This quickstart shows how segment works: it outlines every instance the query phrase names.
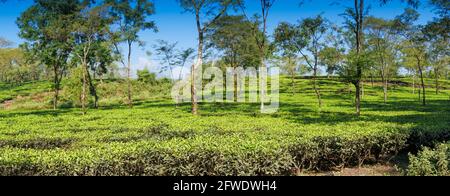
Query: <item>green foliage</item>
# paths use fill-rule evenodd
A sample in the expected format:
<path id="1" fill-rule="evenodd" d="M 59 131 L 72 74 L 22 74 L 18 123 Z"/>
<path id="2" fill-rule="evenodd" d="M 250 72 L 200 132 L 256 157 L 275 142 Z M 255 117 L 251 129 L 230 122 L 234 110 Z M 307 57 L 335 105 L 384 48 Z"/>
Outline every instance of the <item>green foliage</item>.
<path id="1" fill-rule="evenodd" d="M 155 12 L 154 4 L 152 1 L 144 0 L 133 0 L 129 1 L 115 0 L 106 0 L 105 3 L 106 5 L 111 7 L 111 14 L 115 19 L 116 23 L 118 26 L 117 32 L 118 34 L 118 40 L 114 41 L 131 43 L 136 42 L 140 42 L 139 39 L 138 33 L 143 30 L 152 30 L 156 31 L 157 29 L 154 21 L 149 20 L 147 16 L 153 15 Z"/>
<path id="2" fill-rule="evenodd" d="M 224 16 L 219 20 L 212 25 L 208 33 L 208 37 L 214 47 L 215 47 L 224 53 L 222 58 L 226 64 L 227 67 L 255 67 L 259 66 L 260 60 L 260 55 L 258 55 L 258 47 L 253 34 L 254 29 L 252 27 L 252 23 L 246 20 L 245 16 Z"/>
<path id="3" fill-rule="evenodd" d="M 48 91 L 48 90 L 51 86 L 52 85 L 48 82 L 43 81 L 39 82 L 34 82 L 26 83 L 19 85 L 13 85 L 6 83 L 0 83 L 0 103 L 2 103 L 9 100 L 13 100 L 18 97 L 24 97 L 34 95 Z"/>
<path id="4" fill-rule="evenodd" d="M 79 106 L 81 103 L 80 99 L 81 97 L 82 80 L 83 76 L 83 67 L 75 67 L 70 70 L 70 75 L 66 79 L 64 82 L 63 94 L 63 98 L 62 102 L 66 102 L 63 104 L 66 106 Z"/>
<path id="5" fill-rule="evenodd" d="M 344 55 L 338 48 L 332 47 L 325 47 L 324 49 L 320 51 L 319 55 L 319 59 L 321 59 L 321 64 L 322 64 L 326 66 L 326 71 L 329 76 L 334 75 L 337 70 L 338 70 L 339 66 L 342 62 Z"/>
<path id="6" fill-rule="evenodd" d="M 25 54 L 23 50 L 18 48 L 14 48 L 10 49 L 0 49 L 0 82 L 6 82 L 17 85 L 23 83 L 37 80 L 41 78 L 41 73 L 45 70 L 38 64 L 27 61 Z"/>
<path id="7" fill-rule="evenodd" d="M 156 74 L 155 73 L 151 73 L 146 67 L 145 69 L 137 71 L 138 81 L 148 84 L 156 84 L 157 82 L 156 78 Z"/>
<path id="8" fill-rule="evenodd" d="M 448 19 L 450 12 L 449 14 L 450 6 L 450 2 L 449 2 L 445 0 L 431 0 L 430 3 L 430 4 L 434 6 L 436 13 L 443 17 L 447 17 Z"/>
<path id="9" fill-rule="evenodd" d="M 413 155 L 409 155 L 410 164 L 407 170 L 407 175 L 412 176 L 450 176 L 450 144 L 440 144 L 434 151 L 428 148 L 424 148 L 423 151 L 419 152 L 417 156 Z"/>
<path id="10" fill-rule="evenodd" d="M 281 100 L 282 106 L 279 113 L 271 115 L 264 115 L 255 113 L 260 107 L 256 104 L 236 104 L 230 103 L 204 104 L 200 117 L 191 115 L 187 104 L 175 108 L 170 100 L 155 95 L 170 90 L 170 84 L 149 85 L 135 84 L 136 99 L 140 100 L 133 109 L 118 106 L 113 97 L 124 100 L 127 92 L 119 90 L 126 84 L 110 81 L 98 85 L 101 97 L 110 97 L 99 102 L 106 107 L 94 110 L 83 116 L 78 110 L 68 108 L 59 111 L 43 110 L 18 110 L 0 111 L 0 175 L 294 175 L 298 172 L 306 170 L 327 170 L 386 160 L 402 150 L 409 149 L 413 150 L 423 145 L 430 146 L 436 142 L 450 139 L 449 130 L 448 91 L 443 91 L 441 95 L 430 95 L 430 105 L 422 108 L 407 87 L 399 87 L 392 92 L 392 98 L 386 107 L 382 100 L 380 87 L 367 87 L 365 111 L 359 119 L 353 115 L 351 98 L 344 92 L 345 84 L 333 80 L 319 79 L 323 87 L 323 98 L 327 101 L 319 114 L 316 110 L 314 91 L 308 86 L 309 80 L 295 78 L 300 94 L 294 96 L 286 89 L 291 81 L 290 77 L 281 77 Z"/>
<path id="11" fill-rule="evenodd" d="M 363 69 L 367 69 L 372 63 L 372 57 L 370 53 L 368 52 L 362 52 L 358 53 L 356 52 L 358 51 L 352 50 L 347 54 L 345 56 L 344 63 L 343 63 L 337 68 L 337 72 L 338 74 L 344 81 L 355 84 L 357 81 L 362 79 L 358 77 L 358 70 Z"/>
<path id="12" fill-rule="evenodd" d="M 176 47 L 178 43 L 170 43 L 164 40 L 157 40 L 157 44 L 154 47 L 156 54 L 159 58 L 159 59 L 162 64 L 161 70 L 160 71 L 161 73 L 165 72 L 169 72 L 171 78 L 175 80 L 174 69 L 179 63 L 176 49 Z"/>
<path id="13" fill-rule="evenodd" d="M 174 105 L 168 94 L 174 82 L 166 78 L 158 80 L 148 69 L 138 71 L 138 80 L 131 80 L 131 52 L 133 44 L 144 45 L 138 34 L 143 30 L 157 30 L 154 21 L 148 20 L 155 10 L 153 2 L 146 0 L 108 0 L 99 2 L 72 0 L 38 0 L 18 18 L 20 36 L 26 40 L 21 49 L 4 49 L 12 44 L 0 38 L 0 80 L 8 83 L 0 83 L 0 122 L 0 175 L 157 175 L 195 175 L 200 176 L 223 175 L 294 175 L 305 170 L 330 170 L 388 160 L 401 151 L 415 151 L 422 147 L 450 140 L 449 82 L 438 78 L 445 72 L 448 59 L 448 27 L 448 3 L 440 0 L 431 1 L 440 17 L 422 28 L 413 24 L 419 16 L 412 8 L 392 21 L 367 16 L 362 1 L 355 1 L 356 6 L 345 11 L 347 32 L 343 32 L 336 26 L 331 33 L 326 20 L 320 16 L 305 19 L 295 25 L 282 22 L 275 31 L 275 45 L 271 44 L 267 35 L 267 19 L 274 0 L 261 0 L 262 15 L 251 19 L 245 14 L 244 5 L 240 5 L 245 16 L 229 16 L 227 10 L 244 2 L 236 0 L 177 0 L 183 9 L 196 15 L 199 45 L 198 58 L 201 64 L 205 45 L 211 44 L 223 53 L 222 65 L 250 67 L 264 62 L 276 45 L 284 57 L 284 69 L 290 76 L 281 78 L 281 107 L 279 113 L 267 115 L 257 113 L 259 104 L 229 103 L 203 103 L 199 117 L 191 115 L 187 104 Z M 379 84 L 364 88 L 363 112 L 359 118 L 353 115 L 352 108 L 356 101 L 359 116 L 360 99 L 351 98 L 353 92 L 346 85 L 351 81 L 358 89 L 367 71 L 390 71 L 380 77 L 395 77 L 399 59 L 406 68 L 419 71 L 422 79 L 424 105 L 420 106 L 410 89 L 411 81 L 401 78 L 391 85 L 389 101 L 383 101 Z M 408 175 L 449 175 L 449 145 L 441 145 L 435 151 L 425 148 L 417 156 L 411 154 Z M 161 41 L 155 51 L 164 61 L 166 72 L 176 66 L 184 67 L 194 54 L 193 48 L 178 53 L 174 44 Z M 82 85 L 86 91 L 89 82 L 89 90 L 100 103 L 100 108 L 84 115 L 72 107 L 80 104 Z M 104 81 L 102 76 L 113 69 L 112 63 L 117 60 L 127 68 L 127 83 L 113 78 Z M 422 76 L 430 75 L 427 67 L 433 65 L 436 85 L 441 84 L 442 92 L 429 95 L 429 104 L 425 107 L 425 87 L 432 82 Z M 47 75 L 52 77 L 54 92 L 50 94 L 48 82 L 26 83 L 42 71 L 37 64 L 48 66 Z M 313 72 L 314 90 L 310 86 L 311 80 L 299 77 L 298 55 Z M 317 77 L 321 65 L 326 65 L 331 76 L 337 71 L 347 83 L 336 80 Z M 61 96 L 65 107 L 60 110 L 49 110 L 50 96 L 54 95 L 54 105 L 56 109 L 61 80 L 64 85 Z M 327 104 L 315 105 L 315 95 Z M 121 53 L 120 44 L 127 46 L 128 54 Z M 120 107 L 125 103 L 132 105 L 135 98 L 134 108 Z M 417 6 L 419 1 L 407 0 L 410 5 Z M 198 114 L 195 102 L 192 112 Z M 210 66 L 209 62 L 198 66 Z M 393 66 L 387 69 L 386 62 Z M 203 43 L 207 37 L 210 43 Z M 30 66 L 26 60 L 33 62 Z"/>

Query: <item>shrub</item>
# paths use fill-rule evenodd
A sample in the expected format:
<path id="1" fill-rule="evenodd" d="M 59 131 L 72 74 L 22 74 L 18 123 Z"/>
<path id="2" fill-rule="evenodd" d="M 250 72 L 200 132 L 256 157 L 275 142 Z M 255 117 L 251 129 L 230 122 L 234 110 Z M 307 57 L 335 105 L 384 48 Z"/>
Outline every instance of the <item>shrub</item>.
<path id="1" fill-rule="evenodd" d="M 435 150 L 431 150 L 430 148 L 426 147 L 420 152 L 416 155 L 409 154 L 409 158 L 410 164 L 407 170 L 407 175 L 412 176 L 450 176 L 450 150 L 449 145 L 442 144 L 438 146 Z"/>
<path id="2" fill-rule="evenodd" d="M 137 71 L 138 81 L 149 84 L 156 84 L 157 82 L 156 78 L 156 74 L 155 73 L 151 73 L 148 69 L 149 68 L 145 68 L 145 69 Z"/>
<path id="3" fill-rule="evenodd" d="M 71 68 L 69 77 L 64 81 L 63 89 L 61 99 L 61 103 L 62 103 L 64 107 L 76 105 L 80 105 L 81 103 L 82 82 L 82 69 L 81 67 Z"/>

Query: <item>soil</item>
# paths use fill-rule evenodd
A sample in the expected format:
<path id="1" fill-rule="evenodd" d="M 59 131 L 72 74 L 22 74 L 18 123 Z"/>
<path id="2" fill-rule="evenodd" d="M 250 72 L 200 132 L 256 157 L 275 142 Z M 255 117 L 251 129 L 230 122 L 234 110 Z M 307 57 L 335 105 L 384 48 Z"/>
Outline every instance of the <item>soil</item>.
<path id="1" fill-rule="evenodd" d="M 13 105 L 14 101 L 12 100 L 8 100 L 6 101 L 5 101 L 2 103 L 0 108 L 7 109 L 11 107 Z"/>
<path id="2" fill-rule="evenodd" d="M 346 168 L 340 171 L 325 172 L 311 173 L 307 173 L 303 175 L 312 176 L 402 176 L 402 172 L 394 165 L 374 165 L 372 166 L 366 166 L 359 168 Z"/>
<path id="3" fill-rule="evenodd" d="M 15 98 L 11 100 L 4 101 L 3 103 L 0 103 L 0 108 L 7 109 L 11 109 L 9 108 L 13 107 L 16 102 L 21 102 L 29 100 L 33 102 L 44 102 L 53 94 L 51 93 L 45 92 L 43 93 L 38 93 L 33 95 L 27 96 L 20 96 L 20 95 Z"/>

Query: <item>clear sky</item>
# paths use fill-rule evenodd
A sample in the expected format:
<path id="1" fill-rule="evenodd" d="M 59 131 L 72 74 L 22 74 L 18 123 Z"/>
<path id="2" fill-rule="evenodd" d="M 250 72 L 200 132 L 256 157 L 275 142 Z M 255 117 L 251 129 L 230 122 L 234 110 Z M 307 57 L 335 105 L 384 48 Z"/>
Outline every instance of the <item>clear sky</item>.
<path id="1" fill-rule="evenodd" d="M 176 0 L 154 0 L 156 8 L 156 14 L 149 17 L 157 23 L 159 33 L 147 32 L 140 33 L 141 40 L 146 41 L 146 46 L 143 48 L 136 47 L 133 57 L 133 64 L 134 70 L 147 67 L 153 70 L 157 70 L 159 64 L 155 58 L 146 56 L 146 51 L 152 51 L 152 46 L 156 40 L 161 39 L 179 43 L 179 47 L 183 48 L 196 47 L 197 36 L 194 16 L 190 13 L 184 12 L 179 6 Z M 334 23 L 342 23 L 343 19 L 340 15 L 344 12 L 345 7 L 352 5 L 353 0 L 307 0 L 300 6 L 300 0 L 277 0 L 271 11 L 269 18 L 269 32 L 272 32 L 278 23 L 282 21 L 295 22 L 300 19 L 321 14 Z M 20 13 L 27 9 L 33 2 L 32 0 L 9 0 L 5 3 L 0 3 L 0 36 L 19 44 L 25 42 L 17 36 L 19 31 L 15 22 Z M 378 17 L 391 18 L 402 13 L 406 5 L 399 0 L 394 0 L 389 4 L 381 7 L 377 1 L 371 0 L 367 0 L 371 5 L 370 14 Z M 432 13 L 431 9 L 426 0 L 423 0 L 419 11 L 421 15 L 419 23 L 425 23 L 435 17 Z M 248 14 L 260 13 L 259 0 L 247 0 L 246 4 Z"/>

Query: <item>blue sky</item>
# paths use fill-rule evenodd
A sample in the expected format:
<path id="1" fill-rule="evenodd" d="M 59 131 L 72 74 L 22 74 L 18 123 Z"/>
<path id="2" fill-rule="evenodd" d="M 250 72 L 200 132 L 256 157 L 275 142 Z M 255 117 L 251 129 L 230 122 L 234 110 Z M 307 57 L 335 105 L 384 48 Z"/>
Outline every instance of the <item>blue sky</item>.
<path id="1" fill-rule="evenodd" d="M 180 48 L 196 47 L 197 36 L 195 24 L 195 19 L 193 15 L 182 10 L 175 0 L 154 0 L 156 7 L 156 14 L 150 17 L 152 20 L 156 21 L 159 31 L 158 33 L 148 32 L 144 32 L 140 33 L 141 40 L 146 41 L 146 46 L 143 48 L 136 47 L 133 57 L 133 64 L 134 70 L 147 67 L 153 70 L 158 69 L 159 64 L 155 58 L 146 56 L 146 51 L 152 50 L 152 45 L 159 39 L 167 40 L 171 42 L 178 42 Z M 340 15 L 344 10 L 346 6 L 351 6 L 352 0 L 307 0 L 300 6 L 300 0 L 277 0 L 271 11 L 269 18 L 269 33 L 273 30 L 279 22 L 283 21 L 294 22 L 300 19 L 321 14 L 334 23 L 342 23 L 343 19 Z M 24 42 L 17 35 L 19 31 L 15 23 L 17 17 L 32 4 L 33 0 L 9 0 L 5 3 L 0 3 L 0 36 L 19 44 Z M 399 0 L 393 0 L 390 4 L 380 7 L 378 3 L 372 3 L 371 7 L 370 14 L 378 17 L 391 18 L 402 13 L 406 5 Z M 421 15 L 419 23 L 425 23 L 433 18 L 431 9 L 424 0 L 419 11 Z M 247 0 L 247 10 L 248 14 L 259 13 L 259 0 Z M 372 0 L 368 2 L 377 2 Z M 339 4 L 332 3 L 339 2 Z"/>

